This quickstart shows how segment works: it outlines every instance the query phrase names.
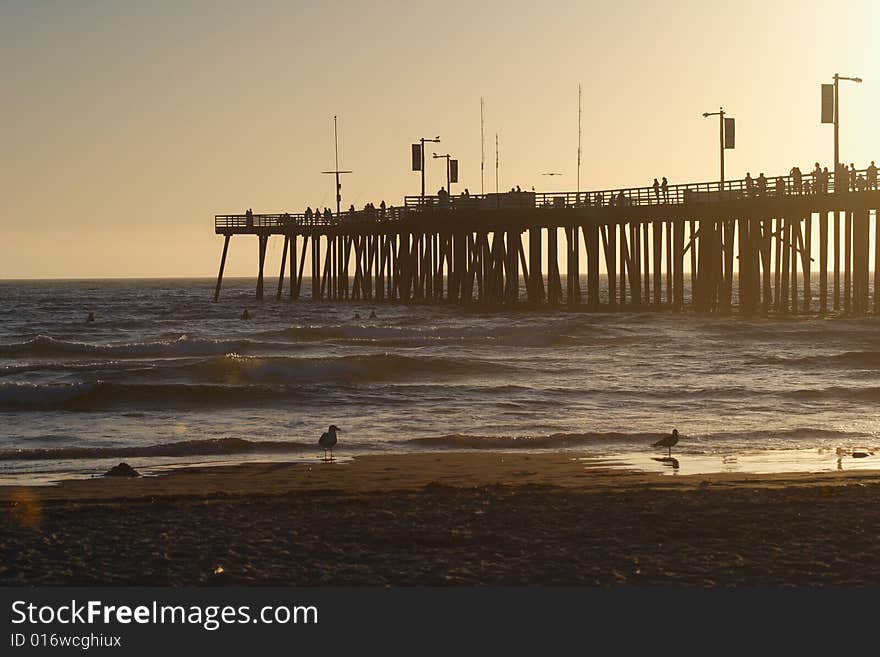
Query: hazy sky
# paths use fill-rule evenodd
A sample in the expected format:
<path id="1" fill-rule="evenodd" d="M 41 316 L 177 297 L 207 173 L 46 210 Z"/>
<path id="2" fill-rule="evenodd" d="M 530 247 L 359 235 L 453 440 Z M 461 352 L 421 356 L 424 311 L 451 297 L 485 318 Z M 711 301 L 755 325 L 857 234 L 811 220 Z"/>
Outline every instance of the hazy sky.
<path id="1" fill-rule="evenodd" d="M 319 172 L 333 167 L 333 114 L 339 114 L 341 165 L 356 172 L 344 178 L 343 203 L 398 202 L 419 190 L 419 174 L 410 171 L 409 144 L 423 136 L 442 136 L 436 151 L 459 158 L 462 187 L 480 191 L 480 96 L 486 98 L 486 190 L 494 189 L 494 134 L 501 135 L 501 188 L 572 189 L 576 188 L 577 86 L 583 84 L 583 190 L 645 184 L 665 174 L 672 183 L 718 178 L 717 121 L 700 116 L 723 105 L 737 121 L 737 150 L 728 152 L 728 177 L 780 173 L 832 160 L 832 127 L 819 124 L 819 85 L 836 73 L 865 77 L 865 84 L 842 86 L 841 158 L 863 165 L 880 157 L 880 4 L 873 0 L 815 1 L 661 2 L 557 0 L 303 2 L 0 0 L 0 65 L 3 145 L 0 277 L 215 276 L 222 239 L 212 233 L 215 212 L 301 211 L 308 205 L 333 205 L 333 181 Z M 256 267 L 256 238 L 232 239 L 227 275 L 254 275 Z M 435 191 L 446 179 L 440 160 L 428 163 L 428 190 Z M 274 271 L 281 243 L 269 243 Z"/>

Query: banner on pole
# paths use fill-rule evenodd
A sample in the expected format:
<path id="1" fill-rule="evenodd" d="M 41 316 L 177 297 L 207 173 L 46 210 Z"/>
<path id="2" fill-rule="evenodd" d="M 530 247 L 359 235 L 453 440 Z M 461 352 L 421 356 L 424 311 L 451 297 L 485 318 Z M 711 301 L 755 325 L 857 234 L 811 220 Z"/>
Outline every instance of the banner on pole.
<path id="1" fill-rule="evenodd" d="M 735 149 L 735 118 L 724 118 L 724 149 Z"/>
<path id="2" fill-rule="evenodd" d="M 834 84 L 821 84 L 821 123 L 834 123 Z"/>
<path id="3" fill-rule="evenodd" d="M 458 160 L 450 160 L 449 164 L 450 168 L 450 183 L 458 183 Z"/>
<path id="4" fill-rule="evenodd" d="M 421 144 L 412 144 L 412 171 L 421 171 L 422 168 L 421 163 L 422 159 L 421 150 Z"/>

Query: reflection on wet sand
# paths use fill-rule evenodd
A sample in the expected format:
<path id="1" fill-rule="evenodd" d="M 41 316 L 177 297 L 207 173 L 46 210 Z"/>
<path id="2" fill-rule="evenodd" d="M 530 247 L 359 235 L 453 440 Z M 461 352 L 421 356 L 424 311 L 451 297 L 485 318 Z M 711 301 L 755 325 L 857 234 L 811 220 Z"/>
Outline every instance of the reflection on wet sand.
<path id="1" fill-rule="evenodd" d="M 680 474 L 684 475 L 722 473 L 764 474 L 828 472 L 850 470 L 880 470 L 880 452 L 868 448 L 849 449 L 821 448 L 815 449 L 770 450 L 738 453 L 717 453 L 691 452 L 675 457 L 657 457 L 642 453 L 627 453 L 619 455 L 611 466 L 623 469 L 632 469 L 663 474 Z"/>
<path id="2" fill-rule="evenodd" d="M 674 471 L 678 471 L 680 467 L 680 464 L 677 458 L 671 457 L 654 457 L 653 460 L 661 463 L 666 466 L 671 467 Z"/>

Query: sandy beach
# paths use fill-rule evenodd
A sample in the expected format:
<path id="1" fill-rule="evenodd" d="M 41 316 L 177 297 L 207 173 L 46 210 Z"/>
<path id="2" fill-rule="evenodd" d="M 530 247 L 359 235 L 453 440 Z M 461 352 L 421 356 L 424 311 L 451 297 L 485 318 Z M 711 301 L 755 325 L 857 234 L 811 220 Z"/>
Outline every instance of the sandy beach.
<path id="1" fill-rule="evenodd" d="M 221 467 L 193 467 L 135 479 L 99 478 L 63 482 L 57 486 L 0 488 L 0 585 L 527 585 L 844 586 L 877 584 L 880 471 L 834 472 L 813 474 L 661 476 L 616 469 L 576 454 L 452 452 L 364 456 L 332 463 L 253 463 Z"/>

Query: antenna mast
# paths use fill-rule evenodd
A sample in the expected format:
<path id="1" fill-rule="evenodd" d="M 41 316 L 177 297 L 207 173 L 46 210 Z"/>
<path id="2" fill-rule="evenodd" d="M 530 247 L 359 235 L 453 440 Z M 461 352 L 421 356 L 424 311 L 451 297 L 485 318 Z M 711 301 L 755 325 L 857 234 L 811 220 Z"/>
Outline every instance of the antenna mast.
<path id="1" fill-rule="evenodd" d="M 339 171 L 338 144 L 338 139 L 337 116 L 334 114 L 334 140 L 335 162 L 335 170 L 320 172 L 323 174 L 335 174 L 336 188 L 336 197 L 337 215 L 339 215 L 341 210 L 341 191 L 340 174 L 348 174 L 353 172 L 351 171 Z"/>
<path id="2" fill-rule="evenodd" d="M 582 149 L 581 145 L 582 141 L 582 102 L 581 104 L 582 92 L 580 83 L 578 86 L 578 140 L 577 163 L 577 187 L 578 201 L 579 203 L 580 183 L 580 175 L 582 156 Z"/>
<path id="3" fill-rule="evenodd" d="M 495 138 L 496 153 L 495 172 L 495 190 L 497 196 L 499 189 L 499 140 L 497 132 Z"/>
<path id="4" fill-rule="evenodd" d="M 480 99 L 481 111 L 481 195 L 485 195 L 484 186 L 485 151 L 484 134 L 484 100 L 482 96 Z"/>

